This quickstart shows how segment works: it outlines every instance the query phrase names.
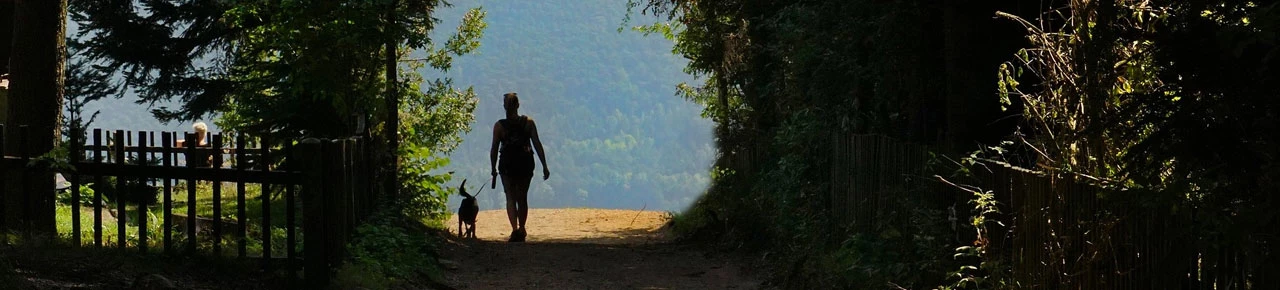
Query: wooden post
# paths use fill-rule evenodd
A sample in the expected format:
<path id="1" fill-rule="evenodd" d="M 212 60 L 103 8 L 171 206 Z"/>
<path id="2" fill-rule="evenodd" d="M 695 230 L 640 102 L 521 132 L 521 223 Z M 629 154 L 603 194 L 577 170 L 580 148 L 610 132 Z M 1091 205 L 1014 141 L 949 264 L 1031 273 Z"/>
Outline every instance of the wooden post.
<path id="1" fill-rule="evenodd" d="M 187 209 L 186 228 L 187 242 L 185 246 L 188 254 L 194 254 L 197 248 L 196 220 L 197 214 L 197 202 L 196 187 L 198 179 L 187 179 L 187 197 L 186 201 Z M 184 149 L 187 155 L 187 167 L 191 167 L 198 162 L 192 162 L 193 156 L 201 156 L 203 155 L 194 154 L 197 146 L 195 134 L 190 133 L 186 133 L 185 138 Z"/>
<path id="2" fill-rule="evenodd" d="M 344 219 L 344 227 L 341 233 L 341 244 L 345 244 L 351 233 L 354 229 L 356 222 L 354 211 L 354 193 L 351 175 L 352 173 L 350 153 L 350 139 L 340 139 L 336 142 L 340 147 L 338 156 L 339 160 L 341 187 L 340 204 Z M 341 252 L 345 252 L 345 247 L 337 245 L 337 249 Z"/>
<path id="3" fill-rule="evenodd" d="M 97 248 L 103 247 L 103 241 L 102 236 L 103 232 L 102 221 L 102 211 L 103 205 L 101 189 L 105 189 L 105 184 L 101 175 L 94 175 L 94 183 L 97 188 L 94 191 L 94 226 L 93 230 L 94 234 L 94 243 Z M 102 138 L 102 129 L 94 129 L 93 134 L 93 163 L 102 163 L 103 159 L 101 154 Z"/>
<path id="4" fill-rule="evenodd" d="M 173 184 L 171 179 L 165 178 L 163 184 L 163 231 L 164 253 L 173 253 L 172 237 L 173 219 L 172 209 L 173 205 L 172 194 Z M 172 152 L 173 136 L 172 132 L 162 132 L 162 167 L 169 168 L 174 165 Z"/>
<path id="5" fill-rule="evenodd" d="M 127 214 L 125 203 L 125 195 L 124 191 L 126 188 L 125 178 L 121 176 L 116 176 L 115 200 L 117 208 L 115 217 L 117 221 L 117 247 L 122 250 L 126 248 L 127 226 L 126 222 Z M 114 134 L 113 155 L 117 164 L 126 164 L 124 148 L 126 140 L 124 130 L 117 130 Z"/>
<path id="6" fill-rule="evenodd" d="M 78 173 L 71 172 L 64 176 L 70 181 L 70 187 L 72 208 L 71 212 L 72 226 L 71 234 L 73 239 L 74 247 L 80 247 L 82 242 L 81 233 L 81 206 L 80 201 L 81 197 L 80 186 L 80 177 Z M 83 152 L 80 139 L 81 134 L 77 130 L 71 134 L 76 134 L 70 139 L 70 143 L 71 150 L 69 164 L 77 165 Z"/>
<path id="7" fill-rule="evenodd" d="M 5 125 L 0 123 L 0 230 L 7 230 L 7 215 L 9 211 L 7 207 L 8 205 L 6 201 L 11 195 L 8 186 L 8 181 L 10 174 L 9 162 L 5 159 L 6 155 L 5 132 Z M 3 242 L 7 243 L 7 238 Z"/>
<path id="8" fill-rule="evenodd" d="M 17 194 L 21 196 L 20 201 L 21 210 L 15 211 L 21 214 L 17 219 L 19 228 L 25 233 L 29 233 L 31 229 L 31 213 L 32 205 L 30 195 L 33 190 L 30 185 L 30 171 L 25 168 L 29 161 L 30 157 L 30 153 L 27 145 L 29 136 L 28 131 L 28 126 L 24 125 L 19 125 L 18 132 L 17 144 L 20 162 L 17 166 L 20 178 L 18 180 L 20 190 Z"/>
<path id="9" fill-rule="evenodd" d="M 247 255 L 247 250 L 246 239 L 248 226 L 245 219 L 246 211 L 246 190 L 244 181 L 236 181 L 237 191 L 237 223 L 239 226 L 236 230 L 236 235 L 238 247 L 237 250 L 238 257 L 243 258 Z M 245 161 L 245 137 L 243 132 L 237 132 L 235 142 L 235 169 L 242 173 L 246 170 Z"/>
<path id="10" fill-rule="evenodd" d="M 145 253 L 148 251 L 148 230 L 149 202 L 150 198 L 154 196 L 154 193 L 148 193 L 152 195 L 144 198 L 137 205 L 138 223 L 138 234 L 139 248 L 140 252 Z M 147 132 L 139 130 L 137 147 L 138 153 L 137 160 L 140 166 L 145 166 L 149 165 L 147 137 Z M 146 179 L 139 178 L 140 182 L 146 183 Z"/>
<path id="11" fill-rule="evenodd" d="M 296 270 L 294 261 L 297 259 L 296 252 L 297 246 L 296 233 L 298 229 L 296 216 L 297 206 L 295 198 L 297 194 L 297 188 L 304 186 L 312 179 L 309 179 L 301 185 L 290 185 L 285 188 L 285 206 L 286 254 L 291 273 Z M 299 157 L 292 142 L 286 142 L 284 145 L 285 155 L 289 160 L 289 170 L 294 171 L 302 170 L 307 167 L 300 166 L 309 161 Z M 310 175 L 303 176 L 310 178 Z"/>
<path id="12" fill-rule="evenodd" d="M 215 177 L 212 181 L 212 229 L 212 241 L 213 239 L 212 249 L 214 256 L 222 256 L 222 251 L 223 222 L 222 213 L 222 194 L 221 190 L 222 180 Z M 222 168 L 223 160 L 222 148 L 223 146 L 223 134 L 214 134 L 210 145 L 213 158 L 212 168 L 218 169 Z"/>
<path id="13" fill-rule="evenodd" d="M 303 211 L 303 229 L 305 233 L 303 244 L 303 249 L 306 254 L 305 258 L 304 275 L 308 288 L 321 288 L 328 284 L 330 277 L 329 258 L 325 238 L 330 229 L 324 220 L 326 203 L 324 181 L 325 164 L 322 153 L 322 141 L 313 138 L 309 138 L 302 141 L 293 157 L 299 168 L 305 171 L 304 175 L 302 195 Z"/>
<path id="14" fill-rule="evenodd" d="M 321 153 L 326 160 L 324 166 L 326 170 L 324 178 L 325 182 L 325 204 L 322 218 L 327 218 L 326 226 L 329 227 L 325 236 L 330 267 L 336 267 L 336 263 L 342 255 L 345 235 L 349 225 L 345 209 L 346 205 L 344 198 L 346 197 L 342 172 L 344 168 L 342 160 L 343 144 L 337 139 L 324 142 L 324 146 Z"/>
<path id="15" fill-rule="evenodd" d="M 261 235 L 262 233 L 262 267 L 269 272 L 271 268 L 272 247 L 271 240 L 271 233 L 272 233 L 270 204 L 271 196 L 271 185 L 267 183 L 262 183 L 260 191 L 260 199 L 262 210 Z M 271 145 L 268 135 L 264 133 L 259 138 L 259 143 L 260 153 L 259 158 L 260 170 L 264 172 L 271 172 L 272 161 L 270 153 Z"/>

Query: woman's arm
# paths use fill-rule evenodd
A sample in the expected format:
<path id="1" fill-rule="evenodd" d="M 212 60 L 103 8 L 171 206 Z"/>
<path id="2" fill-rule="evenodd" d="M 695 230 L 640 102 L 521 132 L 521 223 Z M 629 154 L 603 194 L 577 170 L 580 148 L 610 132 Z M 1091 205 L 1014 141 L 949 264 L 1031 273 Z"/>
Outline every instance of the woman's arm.
<path id="1" fill-rule="evenodd" d="M 496 162 L 497 162 L 500 140 L 502 140 L 504 133 L 500 123 L 496 122 L 493 129 L 493 137 L 491 143 L 491 148 L 489 156 L 491 163 L 491 173 L 494 177 L 497 175 Z"/>
<path id="2" fill-rule="evenodd" d="M 535 124 L 531 118 L 529 121 L 529 128 L 531 139 L 536 150 L 537 155 L 542 165 L 543 169 L 544 176 L 544 180 L 548 179 L 550 173 L 547 164 L 545 156 L 545 152 L 542 144 Z"/>

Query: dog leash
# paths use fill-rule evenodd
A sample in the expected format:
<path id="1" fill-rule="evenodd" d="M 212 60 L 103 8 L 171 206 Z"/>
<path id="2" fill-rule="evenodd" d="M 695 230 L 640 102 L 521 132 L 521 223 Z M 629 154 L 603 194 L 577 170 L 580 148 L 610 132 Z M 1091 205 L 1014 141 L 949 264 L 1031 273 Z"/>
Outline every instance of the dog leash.
<path id="1" fill-rule="evenodd" d="M 477 193 L 472 196 L 474 197 L 478 197 L 483 191 L 483 186 L 488 184 L 486 183 L 487 184 L 482 184 L 482 185 Z"/>

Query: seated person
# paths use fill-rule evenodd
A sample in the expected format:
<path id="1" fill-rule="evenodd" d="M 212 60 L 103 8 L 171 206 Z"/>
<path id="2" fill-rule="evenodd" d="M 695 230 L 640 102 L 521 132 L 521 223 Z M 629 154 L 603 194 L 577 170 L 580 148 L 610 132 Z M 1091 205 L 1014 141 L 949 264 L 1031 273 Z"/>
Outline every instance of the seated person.
<path id="1" fill-rule="evenodd" d="M 207 148 L 211 149 L 211 146 L 206 139 L 207 131 L 207 125 L 202 122 L 196 122 L 193 126 L 195 141 L 193 147 L 188 149 L 186 154 L 188 167 L 212 167 L 212 157 L 213 150 L 203 150 L 200 148 Z M 176 147 L 181 148 L 188 148 L 187 140 L 176 140 Z"/>

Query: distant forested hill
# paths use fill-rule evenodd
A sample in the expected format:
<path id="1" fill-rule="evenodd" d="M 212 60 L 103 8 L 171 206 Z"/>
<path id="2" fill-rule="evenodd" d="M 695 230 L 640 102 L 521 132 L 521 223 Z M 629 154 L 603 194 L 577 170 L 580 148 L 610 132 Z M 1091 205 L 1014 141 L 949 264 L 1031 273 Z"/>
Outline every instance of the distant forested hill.
<path id="1" fill-rule="evenodd" d="M 193 122 L 171 122 L 164 125 L 154 118 L 147 105 L 132 103 L 136 96 L 131 93 L 120 99 L 104 99 L 86 104 L 86 115 L 99 110 L 99 115 L 96 121 L 91 124 L 91 128 L 100 128 L 106 130 L 142 130 L 165 131 L 190 131 Z M 220 131 L 210 118 L 209 120 L 203 120 L 209 126 L 211 131 Z"/>
<path id="2" fill-rule="evenodd" d="M 493 123 L 503 117 L 501 95 L 506 92 L 518 92 L 522 102 L 521 112 L 535 119 L 547 151 L 553 178 L 542 182 L 539 168 L 529 196 L 532 207 L 592 207 L 679 210 L 691 203 L 709 182 L 708 170 L 715 153 L 711 137 L 711 121 L 700 118 L 700 107 L 674 95 L 676 84 L 692 79 L 681 71 L 687 61 L 671 53 L 671 43 L 659 37 L 645 37 L 628 30 L 617 32 L 625 13 L 625 0 L 484 1 L 453 1 L 454 6 L 440 15 L 444 23 L 455 23 L 465 9 L 482 5 L 487 12 L 488 27 L 478 54 L 457 59 L 450 74 L 458 86 L 474 85 L 480 100 L 472 130 L 450 158 L 458 179 L 470 178 L 473 187 L 489 179 L 488 151 Z M 494 208 L 505 205 L 499 190 L 481 196 L 481 207 Z"/>

